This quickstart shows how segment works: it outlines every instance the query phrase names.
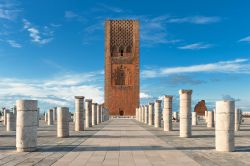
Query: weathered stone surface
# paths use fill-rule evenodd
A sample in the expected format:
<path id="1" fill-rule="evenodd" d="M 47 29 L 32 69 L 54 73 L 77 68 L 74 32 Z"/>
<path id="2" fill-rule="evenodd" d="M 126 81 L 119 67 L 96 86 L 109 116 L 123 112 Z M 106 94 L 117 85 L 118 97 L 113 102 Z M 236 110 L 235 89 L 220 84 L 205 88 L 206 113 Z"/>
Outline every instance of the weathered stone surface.
<path id="1" fill-rule="evenodd" d="M 161 121 L 162 113 L 161 110 L 162 112 L 161 107 L 161 102 L 163 101 L 159 100 L 156 100 L 154 106 L 154 127 L 158 128 L 161 127 Z"/>
<path id="2" fill-rule="evenodd" d="M 86 128 L 92 127 L 92 100 L 90 99 L 86 99 L 85 102 L 85 124 Z"/>
<path id="3" fill-rule="evenodd" d="M 6 132 L 7 131 L 15 131 L 16 129 L 16 120 L 15 116 L 12 112 L 8 112 L 7 115 Z"/>
<path id="4" fill-rule="evenodd" d="M 69 108 L 67 107 L 57 107 L 57 137 L 64 138 L 69 136 L 69 118 L 68 120 Z"/>
<path id="5" fill-rule="evenodd" d="M 96 125 L 97 123 L 96 118 L 97 120 L 96 116 L 97 118 L 97 103 L 92 103 L 92 126 Z"/>
<path id="6" fill-rule="evenodd" d="M 173 96 L 164 96 L 163 102 L 164 100 L 163 113 L 164 127 L 164 131 L 172 131 L 172 100 Z"/>
<path id="7" fill-rule="evenodd" d="M 16 101 L 17 111 L 16 132 L 16 148 L 18 152 L 28 152 L 36 150 L 37 142 L 37 101 L 35 100 L 18 100 Z"/>
<path id="8" fill-rule="evenodd" d="M 228 101 L 224 100 L 226 101 L 217 101 L 216 104 L 216 128 L 215 132 L 216 140 L 216 150 L 219 151 L 224 151 L 229 152 L 234 151 L 234 143 L 235 145 L 234 138 L 234 125 L 235 106 L 235 102 L 233 101 Z"/>
<path id="9" fill-rule="evenodd" d="M 192 126 L 196 126 L 197 124 L 197 113 L 196 112 L 192 112 Z"/>
<path id="10" fill-rule="evenodd" d="M 107 20 L 105 23 L 105 94 L 105 106 L 109 111 L 111 115 L 118 115 L 135 116 L 135 110 L 139 105 L 139 91 L 140 87 L 139 82 L 139 43 L 139 21 L 135 20 Z"/>
<path id="11" fill-rule="evenodd" d="M 213 128 L 214 126 L 214 112 L 212 111 L 208 111 L 207 118 L 207 127 L 209 128 Z"/>
<path id="12" fill-rule="evenodd" d="M 54 124 L 53 121 L 53 109 L 49 109 L 47 113 L 48 117 L 47 115 L 47 124 L 49 125 L 53 125 Z"/>
<path id="13" fill-rule="evenodd" d="M 75 96 L 75 131 L 83 131 L 84 129 L 84 96 Z"/>
<path id="14" fill-rule="evenodd" d="M 192 135 L 192 117 L 191 110 L 192 90 L 179 90 L 180 100 L 180 137 L 191 137 Z"/>
<path id="15" fill-rule="evenodd" d="M 154 125 L 154 103 L 149 103 L 149 123 L 147 124 L 151 125 L 149 126 Z"/>

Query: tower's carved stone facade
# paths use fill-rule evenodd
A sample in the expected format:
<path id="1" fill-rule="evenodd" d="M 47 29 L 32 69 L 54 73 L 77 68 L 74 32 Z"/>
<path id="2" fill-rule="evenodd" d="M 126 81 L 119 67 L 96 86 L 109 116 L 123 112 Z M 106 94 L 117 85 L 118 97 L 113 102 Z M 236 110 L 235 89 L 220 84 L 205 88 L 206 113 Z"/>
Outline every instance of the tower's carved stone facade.
<path id="1" fill-rule="evenodd" d="M 135 115 L 135 111 L 139 104 L 139 22 L 135 20 L 109 20 L 105 22 L 105 106 L 109 111 L 111 115 Z"/>

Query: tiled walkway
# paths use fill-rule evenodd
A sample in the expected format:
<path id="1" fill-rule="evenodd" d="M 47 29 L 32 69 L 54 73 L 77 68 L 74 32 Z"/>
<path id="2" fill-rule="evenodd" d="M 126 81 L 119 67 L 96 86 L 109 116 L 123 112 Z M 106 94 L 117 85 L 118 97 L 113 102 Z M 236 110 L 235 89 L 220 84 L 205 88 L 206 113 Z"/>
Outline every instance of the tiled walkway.
<path id="1" fill-rule="evenodd" d="M 150 132 L 139 126 L 135 121 L 127 119 L 117 119 L 113 120 L 100 131 L 93 136 L 82 143 L 76 148 L 71 152 L 67 154 L 55 163 L 54 165 L 58 166 L 65 165 L 105 165 L 122 165 L 126 166 L 139 165 L 143 166 L 152 165 L 167 165 L 167 164 L 176 166 L 180 165 L 200 165 L 179 150 L 173 150 L 173 147 L 155 136 Z"/>

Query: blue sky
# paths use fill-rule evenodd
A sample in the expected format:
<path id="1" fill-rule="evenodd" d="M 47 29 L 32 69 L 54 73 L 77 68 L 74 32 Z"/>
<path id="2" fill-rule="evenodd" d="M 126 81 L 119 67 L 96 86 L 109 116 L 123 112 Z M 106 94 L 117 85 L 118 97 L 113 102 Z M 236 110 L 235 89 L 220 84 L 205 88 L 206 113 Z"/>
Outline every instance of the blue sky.
<path id="1" fill-rule="evenodd" d="M 213 108 L 216 100 L 236 98 L 237 106 L 246 111 L 250 111 L 250 96 L 249 92 L 250 84 L 250 22 L 249 1 L 245 0 L 209 0 L 205 1 L 193 0 L 186 1 L 180 0 L 171 1 L 165 0 L 144 1 L 124 0 L 107 0 L 103 1 L 87 0 L 73 0 L 69 1 L 63 0 L 24 0 L 0 0 L 0 106 L 11 107 L 18 98 L 34 98 L 39 100 L 40 107 L 44 110 L 57 105 L 65 105 L 73 108 L 73 96 L 78 95 L 83 95 L 87 98 L 92 98 L 99 103 L 103 102 L 104 58 L 104 20 L 109 19 L 138 19 L 140 23 L 141 103 L 144 104 L 159 98 L 166 94 L 175 96 L 175 110 L 178 110 L 178 90 L 182 88 L 193 89 L 193 105 L 202 99 L 206 100 L 209 108 Z"/>

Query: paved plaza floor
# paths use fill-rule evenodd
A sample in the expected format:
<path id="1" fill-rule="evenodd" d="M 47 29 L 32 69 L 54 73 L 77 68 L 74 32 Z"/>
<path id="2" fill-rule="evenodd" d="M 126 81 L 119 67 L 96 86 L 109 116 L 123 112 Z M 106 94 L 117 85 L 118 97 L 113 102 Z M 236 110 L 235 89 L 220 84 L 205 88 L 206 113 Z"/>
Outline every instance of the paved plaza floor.
<path id="1" fill-rule="evenodd" d="M 156 128 L 143 124 L 132 119 L 113 119 L 81 132 L 77 132 L 73 131 L 73 123 L 70 124 L 71 132 L 69 138 L 56 138 L 56 125 L 52 126 L 48 126 L 42 121 L 40 121 L 40 126 L 38 130 L 38 148 L 36 152 L 25 152 L 17 153 L 15 150 L 15 132 L 6 132 L 4 127 L 0 124 L 0 165 L 54 165 L 58 166 L 71 165 L 124 165 L 128 166 L 133 165 L 140 165 L 144 166 L 149 165 L 202 165 L 250 165 L 250 120 L 246 120 L 241 127 L 241 131 L 235 133 L 235 139 L 236 151 L 230 153 L 216 152 L 214 145 L 214 128 L 208 129 L 205 125 L 201 124 L 197 126 L 193 126 L 193 134 L 192 138 L 181 138 L 177 136 L 179 135 L 178 128 L 179 124 L 174 122 L 174 131 L 168 132 L 164 132 L 162 128 Z"/>

